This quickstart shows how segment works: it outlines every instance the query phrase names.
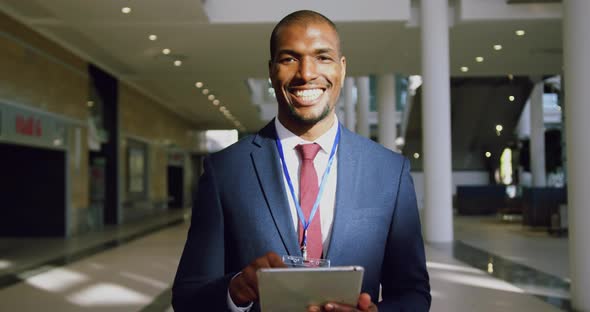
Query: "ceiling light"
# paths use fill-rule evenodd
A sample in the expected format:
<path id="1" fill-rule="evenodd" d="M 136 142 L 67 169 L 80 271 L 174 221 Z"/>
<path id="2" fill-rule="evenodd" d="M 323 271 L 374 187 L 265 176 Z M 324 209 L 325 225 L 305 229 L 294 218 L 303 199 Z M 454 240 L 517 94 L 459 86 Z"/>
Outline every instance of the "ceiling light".
<path id="1" fill-rule="evenodd" d="M 215 97 L 213 94 L 210 94 L 208 97 L 209 100 L 212 101 L 216 98 Z"/>
<path id="2" fill-rule="evenodd" d="M 218 106 L 220 103 L 221 102 L 217 99 L 216 98 L 213 102 L 213 105 Z"/>
<path id="3" fill-rule="evenodd" d="M 490 158 L 491 157 L 491 153 L 490 152 L 486 152 L 485 155 L 486 158 Z"/>
<path id="4" fill-rule="evenodd" d="M 418 153 L 414 153 L 413 156 L 416 160 L 417 159 L 420 157 L 420 154 Z"/>
<path id="5" fill-rule="evenodd" d="M 205 96 L 206 95 L 209 93 L 209 90 L 207 89 L 203 89 L 202 92 Z"/>
<path id="6" fill-rule="evenodd" d="M 484 58 L 480 56 L 479 56 L 475 58 L 476 62 L 479 62 L 480 63 L 484 61 Z"/>
<path id="7" fill-rule="evenodd" d="M 131 8 L 127 7 L 124 7 L 121 9 L 122 13 L 127 14 L 129 14 L 131 12 Z"/>
<path id="8" fill-rule="evenodd" d="M 511 95 L 508 97 L 508 98 L 510 102 L 513 102 L 515 99 L 515 97 Z"/>
<path id="9" fill-rule="evenodd" d="M 176 65 L 177 67 L 182 65 L 182 61 L 180 60 L 175 60 L 174 63 L 175 67 Z"/>
<path id="10" fill-rule="evenodd" d="M 499 132 L 503 130 L 503 126 L 499 124 L 497 126 L 496 124 L 495 130 Z"/>
<path id="11" fill-rule="evenodd" d="M 152 34 L 148 36 L 149 40 L 153 41 L 157 40 L 157 36 L 153 34 Z"/>
<path id="12" fill-rule="evenodd" d="M 167 48 L 166 48 L 162 50 L 162 53 L 166 55 L 170 54 L 171 52 L 171 50 Z"/>
<path id="13" fill-rule="evenodd" d="M 503 47 L 501 46 L 503 45 L 497 44 L 493 46 L 494 50 L 495 50 L 497 51 L 502 50 Z"/>
<path id="14" fill-rule="evenodd" d="M 469 70 L 469 68 L 465 66 L 464 66 L 459 69 L 463 72 L 468 72 Z"/>
<path id="15" fill-rule="evenodd" d="M 517 36 L 523 36 L 525 35 L 525 31 L 523 30 L 516 30 L 515 33 Z"/>
<path id="16" fill-rule="evenodd" d="M 87 104 L 88 107 L 93 107 L 94 106 L 94 102 L 92 101 L 88 101 Z"/>
<path id="17" fill-rule="evenodd" d="M 508 78 L 509 80 L 513 80 L 514 78 L 513 74 L 508 74 Z"/>
<path id="18" fill-rule="evenodd" d="M 222 113 L 228 110 L 227 109 L 227 108 L 223 106 L 222 105 L 219 109 Z"/>
<path id="19" fill-rule="evenodd" d="M 203 83 L 201 82 L 196 82 L 195 85 L 198 89 L 199 88 L 203 87 Z"/>

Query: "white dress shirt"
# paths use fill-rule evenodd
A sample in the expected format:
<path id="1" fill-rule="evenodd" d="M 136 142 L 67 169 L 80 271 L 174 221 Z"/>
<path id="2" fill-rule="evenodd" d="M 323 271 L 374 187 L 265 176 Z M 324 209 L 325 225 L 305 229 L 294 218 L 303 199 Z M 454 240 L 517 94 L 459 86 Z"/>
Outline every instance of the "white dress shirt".
<path id="1" fill-rule="evenodd" d="M 299 196 L 299 176 L 301 160 L 299 154 L 294 147 L 300 144 L 305 144 L 316 143 L 322 147 L 314 159 L 314 165 L 318 178 L 318 187 L 321 183 L 322 177 L 327 167 L 329 158 L 339 126 L 338 120 L 335 116 L 333 126 L 325 133 L 312 142 L 303 139 L 294 134 L 282 125 L 279 120 L 275 117 L 275 127 L 283 148 L 283 152 L 286 164 L 296 196 Z M 334 215 L 336 193 L 337 171 L 337 163 L 338 157 L 336 153 L 328 176 L 326 182 L 318 210 L 314 218 L 320 217 L 321 225 L 323 248 L 323 254 L 326 254 L 330 239 Z M 288 199 L 293 225 L 293 230 L 297 232 L 299 228 L 299 220 L 295 204 L 292 197 L 285 175 L 283 171 L 283 182 L 286 195 Z M 231 299 L 228 288 L 227 304 L 231 311 L 236 312 L 246 312 L 251 309 L 252 303 L 246 307 L 237 307 Z"/>
<path id="2" fill-rule="evenodd" d="M 280 123 L 276 117 L 275 122 L 278 137 L 281 141 L 285 160 L 296 196 L 299 196 L 299 177 L 301 161 L 300 156 L 295 147 L 300 144 L 317 143 L 321 148 L 314 160 L 314 165 L 318 178 L 318 187 L 321 183 L 322 177 L 327 167 L 330 154 L 338 129 L 339 124 L 336 117 L 334 123 L 330 129 L 325 133 L 312 142 L 304 140 L 291 132 Z M 314 218 L 320 217 L 321 225 L 323 248 L 323 253 L 326 254 L 331 234 L 334 212 L 336 192 L 337 170 L 337 162 L 338 158 L 336 154 L 321 198 L 319 209 Z M 288 198 L 294 229 L 298 231 L 299 220 L 296 208 L 284 173 L 283 174 L 284 187 Z"/>

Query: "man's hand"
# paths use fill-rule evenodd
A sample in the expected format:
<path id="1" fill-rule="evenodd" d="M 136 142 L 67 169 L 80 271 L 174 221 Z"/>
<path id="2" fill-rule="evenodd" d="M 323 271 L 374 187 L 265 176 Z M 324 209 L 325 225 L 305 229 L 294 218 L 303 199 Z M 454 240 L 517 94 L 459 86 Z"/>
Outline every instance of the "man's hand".
<path id="1" fill-rule="evenodd" d="M 256 273 L 258 269 L 265 268 L 286 267 L 280 256 L 273 252 L 270 252 L 255 260 L 242 270 L 241 273 L 231 280 L 229 287 L 229 292 L 232 300 L 236 305 L 241 306 L 247 305 L 251 302 L 258 300 L 259 295 L 258 292 L 258 282 Z"/>
<path id="2" fill-rule="evenodd" d="M 322 307 L 316 306 L 309 306 L 307 311 L 310 312 L 356 312 L 360 311 L 377 312 L 378 310 L 376 304 L 372 303 L 370 295 L 366 293 L 362 293 L 359 297 L 357 307 L 354 307 L 347 305 L 332 302 L 324 304 Z"/>

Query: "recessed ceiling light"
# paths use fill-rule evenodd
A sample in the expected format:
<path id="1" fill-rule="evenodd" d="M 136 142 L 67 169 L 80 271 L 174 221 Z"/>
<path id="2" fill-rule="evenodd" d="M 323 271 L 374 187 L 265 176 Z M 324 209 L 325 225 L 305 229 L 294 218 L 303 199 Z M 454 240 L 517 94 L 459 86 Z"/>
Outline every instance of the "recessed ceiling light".
<path id="1" fill-rule="evenodd" d="M 218 106 L 220 103 L 221 102 L 217 99 L 216 98 L 213 102 L 213 105 Z"/>
<path id="2" fill-rule="evenodd" d="M 203 89 L 202 92 L 205 96 L 206 95 L 209 93 L 209 90 L 207 89 Z"/>
<path id="3" fill-rule="evenodd" d="M 501 46 L 503 45 L 497 44 L 493 46 L 494 50 L 495 50 L 497 51 L 502 50 L 503 47 Z"/>
<path id="4" fill-rule="evenodd" d="M 468 72 L 469 70 L 469 68 L 465 66 L 464 66 L 459 69 L 463 72 Z"/>
<path id="5" fill-rule="evenodd" d="M 216 98 L 215 97 L 213 94 L 210 94 L 208 97 L 209 100 L 212 101 Z"/>
<path id="6" fill-rule="evenodd" d="M 153 41 L 157 40 L 157 36 L 153 34 L 152 34 L 148 36 L 149 40 Z"/>
<path id="7" fill-rule="evenodd" d="M 475 58 L 476 62 L 480 62 L 480 63 L 484 61 L 484 57 L 479 56 Z"/>
<path id="8" fill-rule="evenodd" d="M 491 157 L 491 153 L 490 152 L 486 152 L 485 155 L 486 158 L 490 158 Z"/>
<path id="9" fill-rule="evenodd" d="M 196 82 L 195 85 L 198 89 L 199 88 L 203 87 L 203 83 L 201 82 Z"/>
<path id="10" fill-rule="evenodd" d="M 131 12 L 131 8 L 127 7 L 124 7 L 121 9 L 122 13 L 127 14 L 129 14 Z"/>
<path id="11" fill-rule="evenodd" d="M 497 125 L 496 125 L 495 129 L 497 130 L 495 131 L 501 132 L 503 130 L 503 126 L 499 124 Z"/>
<path id="12" fill-rule="evenodd" d="M 510 102 L 513 102 L 515 99 L 515 97 L 511 95 L 508 97 L 508 98 Z"/>
<path id="13" fill-rule="evenodd" d="M 227 110 L 226 107 L 222 106 L 220 106 L 219 109 L 222 113 L 226 111 Z"/>
<path id="14" fill-rule="evenodd" d="M 176 65 L 177 67 L 182 65 L 182 61 L 180 60 L 175 60 L 174 63 L 175 67 Z"/>
<path id="15" fill-rule="evenodd" d="M 517 36 L 523 36 L 527 33 L 523 30 L 516 30 L 515 33 Z"/>
<path id="16" fill-rule="evenodd" d="M 166 55 L 170 54 L 171 52 L 171 50 L 167 48 L 166 48 L 162 50 L 162 53 Z"/>
<path id="17" fill-rule="evenodd" d="M 417 159 L 420 157 L 420 154 L 418 153 L 414 153 L 413 156 L 416 160 Z"/>

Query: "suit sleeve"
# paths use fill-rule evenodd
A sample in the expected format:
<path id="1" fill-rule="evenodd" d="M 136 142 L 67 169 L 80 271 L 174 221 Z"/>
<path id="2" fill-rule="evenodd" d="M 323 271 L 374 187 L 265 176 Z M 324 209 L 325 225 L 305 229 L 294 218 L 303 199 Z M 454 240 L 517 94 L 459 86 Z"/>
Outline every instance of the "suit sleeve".
<path id="1" fill-rule="evenodd" d="M 227 294 L 229 282 L 237 272 L 225 272 L 224 229 L 224 221 L 222 208 L 210 158 L 206 157 L 204 161 L 204 173 L 200 179 L 197 193 L 194 199 L 191 223 L 183 253 L 181 258 L 172 289 L 172 304 L 175 312 L 192 311 L 228 311 Z"/>
<path id="2" fill-rule="evenodd" d="M 381 279 L 383 300 L 377 305 L 381 311 L 428 311 L 431 303 L 429 277 L 427 273 L 424 247 L 414 187 L 409 167 L 409 161 L 404 158 L 393 218 L 390 227 L 384 259 Z"/>

